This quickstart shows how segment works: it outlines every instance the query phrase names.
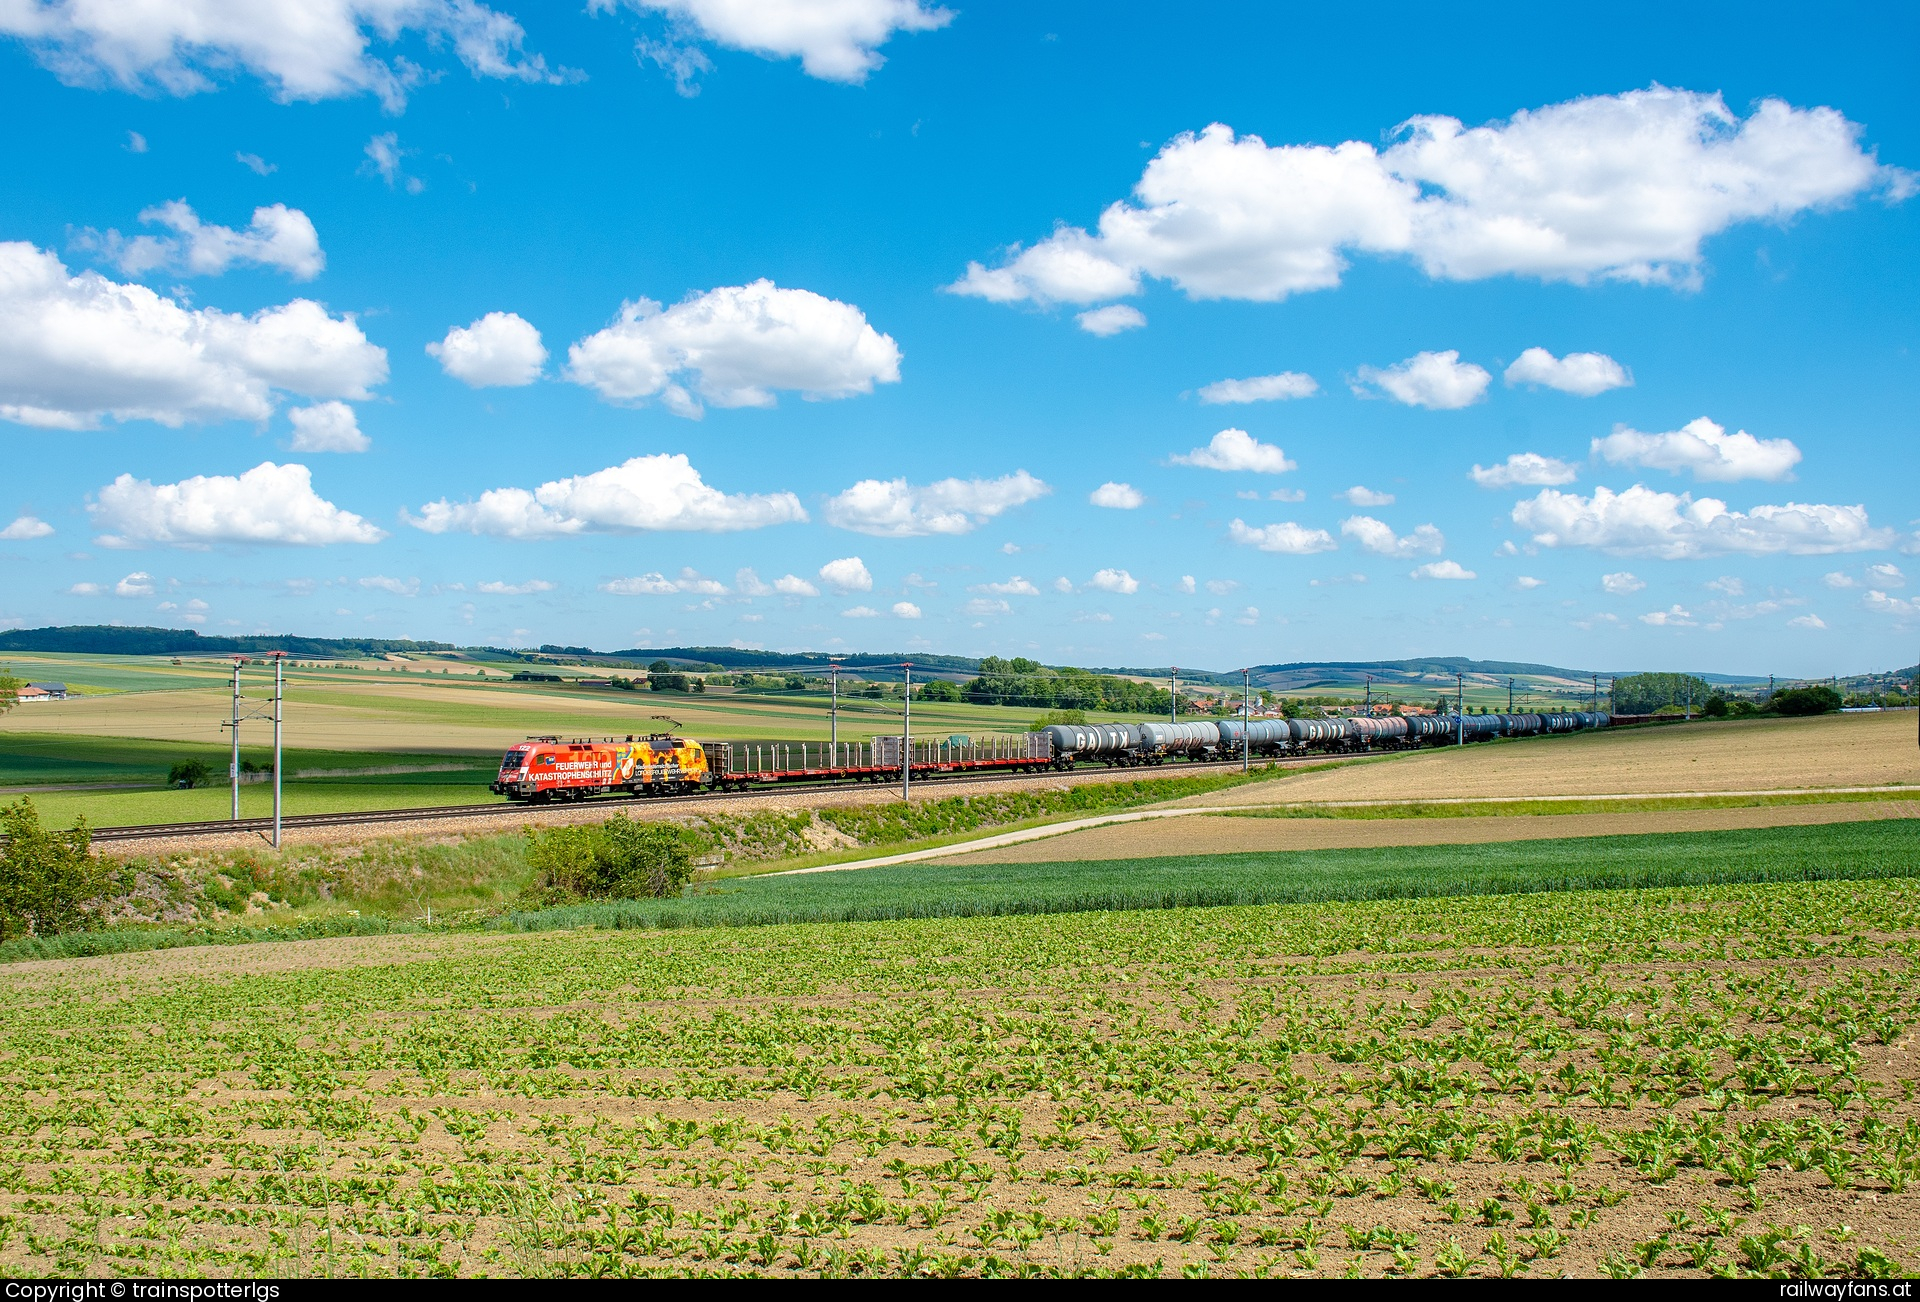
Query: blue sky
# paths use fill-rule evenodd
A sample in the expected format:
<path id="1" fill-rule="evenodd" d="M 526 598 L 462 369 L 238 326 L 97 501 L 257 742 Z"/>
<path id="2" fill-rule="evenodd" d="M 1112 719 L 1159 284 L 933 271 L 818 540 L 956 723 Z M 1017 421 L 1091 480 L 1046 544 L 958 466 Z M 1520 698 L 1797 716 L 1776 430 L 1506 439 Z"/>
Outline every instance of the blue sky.
<path id="1" fill-rule="evenodd" d="M 1316 7 L 953 6 L 913 0 L 606 0 L 586 7 L 353 0 L 157 1 L 134 15 L 36 0 L 0 12 L 0 94 L 6 106 L 0 245 L 0 624 L 109 623 L 615 647 L 679 644 L 1023 654 L 1066 663 L 1207 665 L 1455 654 L 1567 664 L 1811 675 L 1911 664 L 1920 618 L 1915 369 L 1920 99 L 1907 62 L 1920 21 L 1904 6 L 1756 13 L 1735 28 L 1646 6 L 1563 23 L 1534 7 L 1484 11 L 1472 25 L 1411 5 L 1355 25 Z"/>

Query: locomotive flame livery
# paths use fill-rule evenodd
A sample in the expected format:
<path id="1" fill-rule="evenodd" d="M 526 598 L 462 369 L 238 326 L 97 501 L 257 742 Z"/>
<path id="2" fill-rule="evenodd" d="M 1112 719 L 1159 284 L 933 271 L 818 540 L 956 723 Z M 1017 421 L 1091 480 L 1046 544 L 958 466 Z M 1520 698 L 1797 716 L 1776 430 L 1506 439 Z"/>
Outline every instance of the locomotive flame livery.
<path id="1" fill-rule="evenodd" d="M 1174 723 L 1052 725 L 1036 733 L 980 738 L 915 739 L 909 752 L 899 736 L 877 736 L 869 743 L 694 741 L 666 734 L 616 739 L 562 741 L 556 737 L 532 738 L 508 751 L 491 790 L 512 800 L 542 803 L 604 795 L 667 796 L 789 783 L 899 780 L 904 762 L 916 778 L 952 774 L 1015 774 L 1070 770 L 1085 762 L 1117 767 L 1239 759 L 1243 753 L 1268 758 L 1324 753 L 1380 752 L 1606 728 L 1613 722 L 1604 711 L 1540 714 L 1373 716 Z"/>
<path id="2" fill-rule="evenodd" d="M 705 751 L 699 743 L 663 734 L 619 740 L 562 742 L 558 737 L 534 738 L 508 751 L 491 790 L 512 799 L 543 803 L 554 800 L 576 800 L 617 791 L 628 795 L 693 793 L 708 784 L 709 771 Z"/>

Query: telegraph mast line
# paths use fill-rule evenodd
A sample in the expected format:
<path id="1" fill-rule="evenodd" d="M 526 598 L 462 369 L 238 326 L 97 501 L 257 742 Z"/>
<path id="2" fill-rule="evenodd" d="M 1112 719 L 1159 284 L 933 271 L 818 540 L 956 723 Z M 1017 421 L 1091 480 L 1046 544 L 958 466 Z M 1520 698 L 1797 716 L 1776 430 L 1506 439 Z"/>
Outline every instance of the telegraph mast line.
<path id="1" fill-rule="evenodd" d="M 280 849 L 282 812 L 282 740 L 285 652 L 270 652 L 275 660 L 275 695 L 258 704 L 262 707 L 243 712 L 241 686 L 244 657 L 236 656 L 233 668 L 231 719 L 220 726 L 232 730 L 230 756 L 231 820 L 237 822 L 240 818 L 241 763 L 240 758 L 240 727 L 243 722 L 255 720 L 271 721 L 273 728 L 273 848 Z"/>

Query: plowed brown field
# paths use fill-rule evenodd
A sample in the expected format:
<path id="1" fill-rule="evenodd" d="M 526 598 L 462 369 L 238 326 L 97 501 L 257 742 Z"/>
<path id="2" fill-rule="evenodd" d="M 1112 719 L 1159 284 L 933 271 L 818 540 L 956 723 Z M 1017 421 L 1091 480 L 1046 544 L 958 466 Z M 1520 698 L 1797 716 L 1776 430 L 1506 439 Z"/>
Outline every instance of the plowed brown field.
<path id="1" fill-rule="evenodd" d="M 1920 783 L 1920 746 L 1916 746 L 1916 717 L 1909 711 L 1790 720 L 1761 720 L 1650 727 L 1442 748 L 1385 762 L 1359 763 L 1191 800 L 1192 804 L 1267 803 L 1330 800 L 1412 800 L 1602 794 L 1737 791 Z"/>

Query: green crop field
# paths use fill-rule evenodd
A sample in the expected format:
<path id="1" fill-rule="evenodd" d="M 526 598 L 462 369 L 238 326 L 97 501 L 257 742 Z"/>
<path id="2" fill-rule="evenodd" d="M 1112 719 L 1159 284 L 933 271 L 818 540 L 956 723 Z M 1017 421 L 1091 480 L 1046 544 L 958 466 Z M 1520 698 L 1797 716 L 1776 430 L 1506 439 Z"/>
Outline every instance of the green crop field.
<path id="1" fill-rule="evenodd" d="M 1522 894 L 1339 900 L 1381 891 L 1395 856 L 1297 856 L 1291 864 L 1162 865 L 1131 884 L 1082 864 L 1008 878 L 1008 898 L 1083 906 L 1176 884 L 1309 883 L 1305 902 L 675 929 L 382 936 L 141 954 L 10 968 L 0 1027 L 0 1266 L 10 1274 L 1009 1275 L 1887 1275 L 1920 1265 L 1920 1107 L 1914 1100 L 1920 883 L 1909 825 L 1696 838 L 1706 869 L 1836 878 L 1591 890 L 1607 865 L 1577 844 L 1532 843 L 1518 859 L 1484 865 L 1485 847 L 1400 866 L 1399 894 L 1425 874 L 1453 872 L 1455 888 L 1521 887 Z M 1615 872 L 1684 871 L 1689 857 L 1619 841 Z M 987 913 L 989 882 L 926 868 L 921 884 Z M 874 873 L 752 883 L 751 889 L 859 892 L 885 880 Z"/>
<path id="2" fill-rule="evenodd" d="M 468 773 L 433 773 L 287 782 L 283 790 L 283 816 L 423 808 L 452 805 L 506 803 L 486 788 L 494 775 L 490 770 Z M 134 827 L 230 818 L 232 807 L 230 789 L 224 786 L 186 790 L 159 789 L 122 792 L 52 792 L 31 795 L 46 826 L 68 827 L 79 817 L 95 827 Z M 240 808 L 243 819 L 272 816 L 271 784 L 242 786 Z"/>
<path id="3" fill-rule="evenodd" d="M 684 899 L 593 903 L 514 917 L 509 924 L 526 928 L 587 925 L 654 928 L 1113 910 L 1540 892 L 1920 875 L 1920 819 L 1785 828 L 1471 845 L 1287 852 L 1049 863 L 942 864 L 938 861 L 884 868 L 736 878 L 694 888 Z"/>

